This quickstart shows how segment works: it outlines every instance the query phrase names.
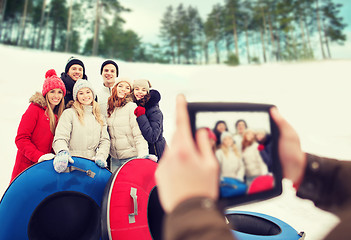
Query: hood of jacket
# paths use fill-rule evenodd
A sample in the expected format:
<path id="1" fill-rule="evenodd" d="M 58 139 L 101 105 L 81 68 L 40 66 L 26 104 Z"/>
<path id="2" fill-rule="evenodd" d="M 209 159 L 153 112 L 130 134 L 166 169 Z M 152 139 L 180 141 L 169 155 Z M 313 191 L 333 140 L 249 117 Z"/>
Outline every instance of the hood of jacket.
<path id="1" fill-rule="evenodd" d="M 47 104 L 45 99 L 43 95 L 41 94 L 43 93 L 37 92 L 29 99 L 29 102 L 35 104 L 44 109 L 48 108 L 47 107 Z"/>
<path id="2" fill-rule="evenodd" d="M 150 93 L 150 97 L 149 101 L 145 104 L 145 108 L 148 109 L 154 106 L 157 106 L 158 105 L 160 100 L 161 100 L 161 96 L 159 92 L 157 90 L 153 89 L 151 89 L 149 95 Z"/>

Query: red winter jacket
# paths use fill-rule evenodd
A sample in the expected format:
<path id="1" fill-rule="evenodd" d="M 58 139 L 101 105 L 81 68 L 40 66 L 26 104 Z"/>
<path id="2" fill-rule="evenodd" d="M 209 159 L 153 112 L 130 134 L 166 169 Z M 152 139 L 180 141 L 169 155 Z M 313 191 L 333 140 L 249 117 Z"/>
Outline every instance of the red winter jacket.
<path id="1" fill-rule="evenodd" d="M 39 158 L 43 155 L 47 153 L 52 153 L 52 144 L 54 136 L 50 129 L 50 124 L 49 117 L 46 115 L 45 110 L 47 106 L 46 101 L 42 95 L 42 94 L 37 92 L 30 99 L 30 103 L 31 103 L 26 111 L 23 115 L 19 125 L 15 142 L 18 149 L 16 157 L 16 160 L 12 174 L 11 181 L 16 177 L 24 170 L 34 164 L 37 163 Z"/>

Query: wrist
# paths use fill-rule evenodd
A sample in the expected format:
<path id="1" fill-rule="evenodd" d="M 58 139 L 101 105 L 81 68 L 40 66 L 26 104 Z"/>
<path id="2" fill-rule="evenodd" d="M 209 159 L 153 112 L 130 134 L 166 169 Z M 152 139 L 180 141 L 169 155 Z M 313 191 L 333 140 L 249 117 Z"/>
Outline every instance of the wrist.
<path id="1" fill-rule="evenodd" d="M 173 204 L 174 205 L 169 205 L 167 211 L 165 212 L 170 213 L 176 211 L 178 211 L 178 209 L 182 209 L 187 208 L 190 206 L 194 206 L 202 208 L 212 208 L 216 207 L 216 202 L 214 199 L 204 195 L 205 196 L 188 196 L 183 198 L 179 198 L 178 201 L 174 201 Z"/>
<path id="2" fill-rule="evenodd" d="M 187 209 L 195 207 L 205 209 L 210 209 L 217 208 L 216 201 L 208 197 L 192 197 L 184 200 L 183 200 L 174 206 L 174 208 L 169 212 L 176 212 L 181 210 L 179 209 Z"/>
<path id="3" fill-rule="evenodd" d="M 293 187 L 297 190 L 301 184 L 303 180 L 305 174 L 307 162 L 307 158 L 306 153 L 302 152 L 300 158 L 298 162 L 297 171 L 296 171 L 297 173 L 294 179 L 292 179 L 293 181 Z"/>

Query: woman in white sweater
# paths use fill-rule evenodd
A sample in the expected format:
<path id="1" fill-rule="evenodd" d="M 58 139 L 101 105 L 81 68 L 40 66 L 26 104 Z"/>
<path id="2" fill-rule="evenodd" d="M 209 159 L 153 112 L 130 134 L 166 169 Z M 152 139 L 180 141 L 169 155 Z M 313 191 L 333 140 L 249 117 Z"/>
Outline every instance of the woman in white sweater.
<path id="1" fill-rule="evenodd" d="M 112 88 L 112 92 L 108 102 L 107 119 L 108 131 L 110 135 L 111 141 L 110 153 L 111 157 L 111 171 L 114 172 L 127 161 L 134 158 L 142 158 L 149 154 L 148 146 L 147 142 L 142 135 L 134 113 L 137 106 L 132 100 L 130 93 L 132 89 L 132 84 L 130 78 L 119 77 L 116 82 L 115 86 Z"/>
<path id="2" fill-rule="evenodd" d="M 237 179 L 243 181 L 244 179 L 245 170 L 244 165 L 239 152 L 233 140 L 232 134 L 228 132 L 223 132 L 221 135 L 220 147 L 219 148 L 216 152 L 216 156 L 220 164 L 221 172 L 221 177 L 229 177 Z"/>
<path id="3" fill-rule="evenodd" d="M 74 100 L 73 107 L 65 110 L 60 119 L 57 126 L 53 143 L 53 148 L 56 154 L 54 161 L 54 167 L 57 172 L 64 172 L 66 169 L 69 161 L 73 163 L 71 156 L 76 156 L 94 160 L 97 165 L 101 167 L 106 167 L 106 160 L 108 156 L 110 145 L 110 141 L 104 117 L 101 115 L 98 104 L 94 101 L 95 95 L 94 91 L 90 82 L 86 80 L 79 79 L 76 83 L 73 89 L 73 96 Z"/>

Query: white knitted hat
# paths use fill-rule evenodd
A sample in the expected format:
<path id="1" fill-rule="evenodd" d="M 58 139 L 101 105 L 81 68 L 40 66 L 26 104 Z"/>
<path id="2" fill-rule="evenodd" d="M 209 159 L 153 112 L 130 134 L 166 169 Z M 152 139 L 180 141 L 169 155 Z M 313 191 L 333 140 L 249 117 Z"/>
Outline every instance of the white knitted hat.
<path id="1" fill-rule="evenodd" d="M 78 79 L 75 84 L 73 88 L 73 98 L 76 102 L 77 98 L 77 95 L 79 90 L 83 88 L 87 88 L 91 89 L 91 90 L 93 94 L 93 96 L 94 100 L 96 95 L 91 83 L 87 80 L 82 79 Z"/>
<path id="2" fill-rule="evenodd" d="M 221 143 L 223 142 L 224 138 L 229 137 L 233 137 L 233 135 L 229 132 L 225 131 L 221 133 L 220 137 Z"/>
<path id="3" fill-rule="evenodd" d="M 151 82 L 150 84 L 149 80 L 145 79 L 136 79 L 138 80 L 134 80 L 133 85 L 134 88 L 137 87 L 145 88 L 149 94 L 149 92 L 151 86 Z"/>
<path id="4" fill-rule="evenodd" d="M 128 77 L 118 77 L 116 80 L 115 85 L 113 86 L 115 86 L 122 82 L 127 82 L 130 86 L 131 89 L 130 89 L 132 92 L 133 86 L 132 80 Z"/>

